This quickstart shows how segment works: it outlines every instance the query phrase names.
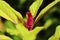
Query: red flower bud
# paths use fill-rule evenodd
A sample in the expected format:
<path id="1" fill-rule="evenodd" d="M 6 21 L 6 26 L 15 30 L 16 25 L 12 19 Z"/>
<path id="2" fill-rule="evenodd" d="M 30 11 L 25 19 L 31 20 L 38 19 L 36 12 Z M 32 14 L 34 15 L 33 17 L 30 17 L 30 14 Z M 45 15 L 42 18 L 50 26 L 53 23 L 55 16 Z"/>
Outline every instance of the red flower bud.
<path id="1" fill-rule="evenodd" d="M 29 29 L 27 30 L 32 30 L 33 26 L 33 18 L 31 13 L 30 12 L 26 12 L 27 17 L 28 15 L 27 21 L 25 26 L 27 26 L 25 27 Z"/>

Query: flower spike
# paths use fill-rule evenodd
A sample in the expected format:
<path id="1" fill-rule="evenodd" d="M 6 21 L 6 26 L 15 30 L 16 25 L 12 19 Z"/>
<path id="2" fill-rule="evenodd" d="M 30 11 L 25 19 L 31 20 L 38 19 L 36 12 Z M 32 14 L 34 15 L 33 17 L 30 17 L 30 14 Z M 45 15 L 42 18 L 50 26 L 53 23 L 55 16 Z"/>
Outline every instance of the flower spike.
<path id="1" fill-rule="evenodd" d="M 33 26 L 33 18 L 31 13 L 30 12 L 26 12 L 27 17 L 28 15 L 27 21 L 25 26 L 27 26 L 25 27 L 29 29 L 27 30 L 32 30 Z"/>

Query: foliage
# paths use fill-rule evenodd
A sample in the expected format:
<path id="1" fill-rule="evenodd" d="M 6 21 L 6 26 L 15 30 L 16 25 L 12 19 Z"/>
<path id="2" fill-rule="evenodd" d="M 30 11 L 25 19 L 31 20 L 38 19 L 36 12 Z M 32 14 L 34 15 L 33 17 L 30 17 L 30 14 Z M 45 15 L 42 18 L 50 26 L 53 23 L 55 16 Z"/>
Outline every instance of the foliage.
<path id="1" fill-rule="evenodd" d="M 39 11 L 39 13 L 38 13 L 39 8 L 40 8 L 43 2 L 43 0 L 34 0 L 34 2 L 30 5 L 28 10 L 31 12 L 33 19 L 35 19 L 34 22 L 33 22 L 32 27 L 33 29 L 32 30 L 28 30 L 28 28 L 26 28 L 25 24 L 26 24 L 26 20 L 28 20 L 29 17 L 27 17 L 27 19 L 26 19 L 26 17 L 23 17 L 20 12 L 17 11 L 9 5 L 10 4 L 5 1 L 5 0 L 0 0 L 0 18 L 1 20 L 0 20 L 0 40 L 36 40 L 38 34 L 39 35 L 38 33 L 40 33 L 40 36 L 38 36 L 40 39 L 37 39 L 37 40 L 60 40 L 60 32 L 59 31 L 60 31 L 60 18 L 59 17 L 60 17 L 60 11 L 59 10 L 58 4 L 59 4 L 60 0 L 55 0 L 46 6 L 45 8 L 42 9 L 41 11 Z M 54 12 L 58 10 L 58 13 L 57 14 L 59 14 L 58 17 L 53 17 L 56 14 L 53 14 Z M 26 0 L 24 1 L 23 0 L 19 0 L 20 3 L 19 4 L 23 5 L 24 2 L 26 2 Z M 46 34 L 43 36 L 43 34 L 41 35 L 41 33 L 45 31 L 45 33 L 44 34 Z M 45 22 L 42 24 L 43 19 Z M 37 13 L 39 14 L 37 15 Z M 22 12 L 23 13 L 24 11 Z M 26 20 L 23 19 L 26 19 Z M 59 25 L 57 26 L 57 25 Z M 2 28 L 2 27 L 4 27 Z M 54 31 L 53 30 L 54 29 Z M 53 33 L 51 34 L 51 33 Z M 30 16 L 30 15 L 29 15 Z M 30 20 L 31 21 L 31 20 Z M 42 24 L 42 25 L 41 24 Z M 4 29 L 3 29 L 4 28 Z M 50 34 L 50 35 L 49 35 Z"/>

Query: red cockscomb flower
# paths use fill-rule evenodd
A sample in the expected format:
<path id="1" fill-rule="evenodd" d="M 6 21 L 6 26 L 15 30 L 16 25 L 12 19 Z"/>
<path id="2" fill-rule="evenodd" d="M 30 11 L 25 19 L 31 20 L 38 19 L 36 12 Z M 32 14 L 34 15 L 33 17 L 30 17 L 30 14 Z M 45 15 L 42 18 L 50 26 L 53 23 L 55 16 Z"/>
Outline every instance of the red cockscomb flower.
<path id="1" fill-rule="evenodd" d="M 32 30 L 33 26 L 33 18 L 31 13 L 30 12 L 26 12 L 27 17 L 28 16 L 26 24 L 25 25 L 27 29 L 28 27 L 28 30 Z"/>

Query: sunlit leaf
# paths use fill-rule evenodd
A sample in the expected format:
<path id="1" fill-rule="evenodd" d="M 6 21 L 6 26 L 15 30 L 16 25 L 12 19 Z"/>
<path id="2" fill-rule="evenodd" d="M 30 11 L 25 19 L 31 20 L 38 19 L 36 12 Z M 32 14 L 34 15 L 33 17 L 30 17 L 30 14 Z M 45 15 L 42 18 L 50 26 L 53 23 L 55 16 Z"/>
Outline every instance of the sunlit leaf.
<path id="1" fill-rule="evenodd" d="M 26 36 L 26 38 L 27 40 L 35 40 L 36 39 L 36 37 L 39 32 L 44 29 L 44 27 L 36 27 L 36 28 L 34 28 L 33 30 L 29 32 L 28 36 Z M 29 37 L 28 36 L 29 36 Z M 28 38 L 27 37 L 28 37 Z"/>
<path id="2" fill-rule="evenodd" d="M 60 1 L 54 1 L 48 5 L 43 9 L 41 11 L 38 15 L 36 19 L 35 20 L 34 25 L 36 25 L 36 24 L 46 13 L 46 12 L 59 2 Z"/>
<path id="3" fill-rule="evenodd" d="M 56 38 L 54 35 L 47 40 L 59 40 L 59 38 Z"/>
<path id="4" fill-rule="evenodd" d="M 23 40 L 35 40 L 35 39 L 37 35 L 44 27 L 37 27 L 34 29 L 30 31 L 28 31 L 28 29 L 24 28 L 26 27 L 21 24 L 21 23 L 17 25 L 16 26 L 16 27 L 20 34 Z M 28 38 L 28 36 L 29 36 L 29 37 Z"/>
<path id="5" fill-rule="evenodd" d="M 0 35 L 0 40 L 13 40 L 7 36 L 3 35 Z"/>
<path id="6" fill-rule="evenodd" d="M 34 28 L 31 32 L 30 30 L 31 33 L 29 34 L 34 35 L 32 34 L 36 35 L 42 30 L 45 28 L 43 26 L 41 27 L 36 26 L 38 27 Z"/>
<path id="7" fill-rule="evenodd" d="M 35 2 L 33 2 L 29 9 L 33 16 L 34 18 L 36 16 L 37 12 L 43 1 L 44 0 L 35 0 Z"/>
<path id="8" fill-rule="evenodd" d="M 48 40 L 59 40 L 60 36 L 60 26 L 59 24 L 56 28 L 55 34 L 51 36 Z"/>
<path id="9" fill-rule="evenodd" d="M 9 9 L 6 5 L 5 3 L 4 5 L 4 1 L 0 1 L 0 10 L 2 11 L 13 20 L 16 25 L 18 22 L 17 16 L 14 14 L 14 12 Z"/>
<path id="10" fill-rule="evenodd" d="M 23 38 L 23 40 L 35 40 L 37 35 L 44 27 L 36 27 L 36 28 L 28 32 L 28 34 L 26 34 Z M 29 37 L 28 38 L 28 36 L 29 36 Z"/>
<path id="11" fill-rule="evenodd" d="M 54 0 L 56 1 L 60 1 L 60 0 Z"/>
<path id="12" fill-rule="evenodd" d="M 2 11 L 0 9 L 0 16 L 6 19 L 14 22 L 11 18 Z"/>
<path id="13" fill-rule="evenodd" d="M 28 29 L 26 28 L 25 27 L 23 24 L 20 23 L 16 25 L 17 30 L 19 31 L 22 36 L 26 35 L 28 33 Z"/>
<path id="14" fill-rule="evenodd" d="M 55 36 L 60 38 L 60 25 L 59 25 L 56 27 Z"/>
<path id="15" fill-rule="evenodd" d="M 22 22 L 24 25 L 24 21 L 22 16 L 21 13 L 18 12 L 11 7 L 10 6 L 9 4 L 4 1 L 3 3 L 7 8 L 8 6 L 8 10 L 9 9 L 19 18 L 20 22 Z"/>

